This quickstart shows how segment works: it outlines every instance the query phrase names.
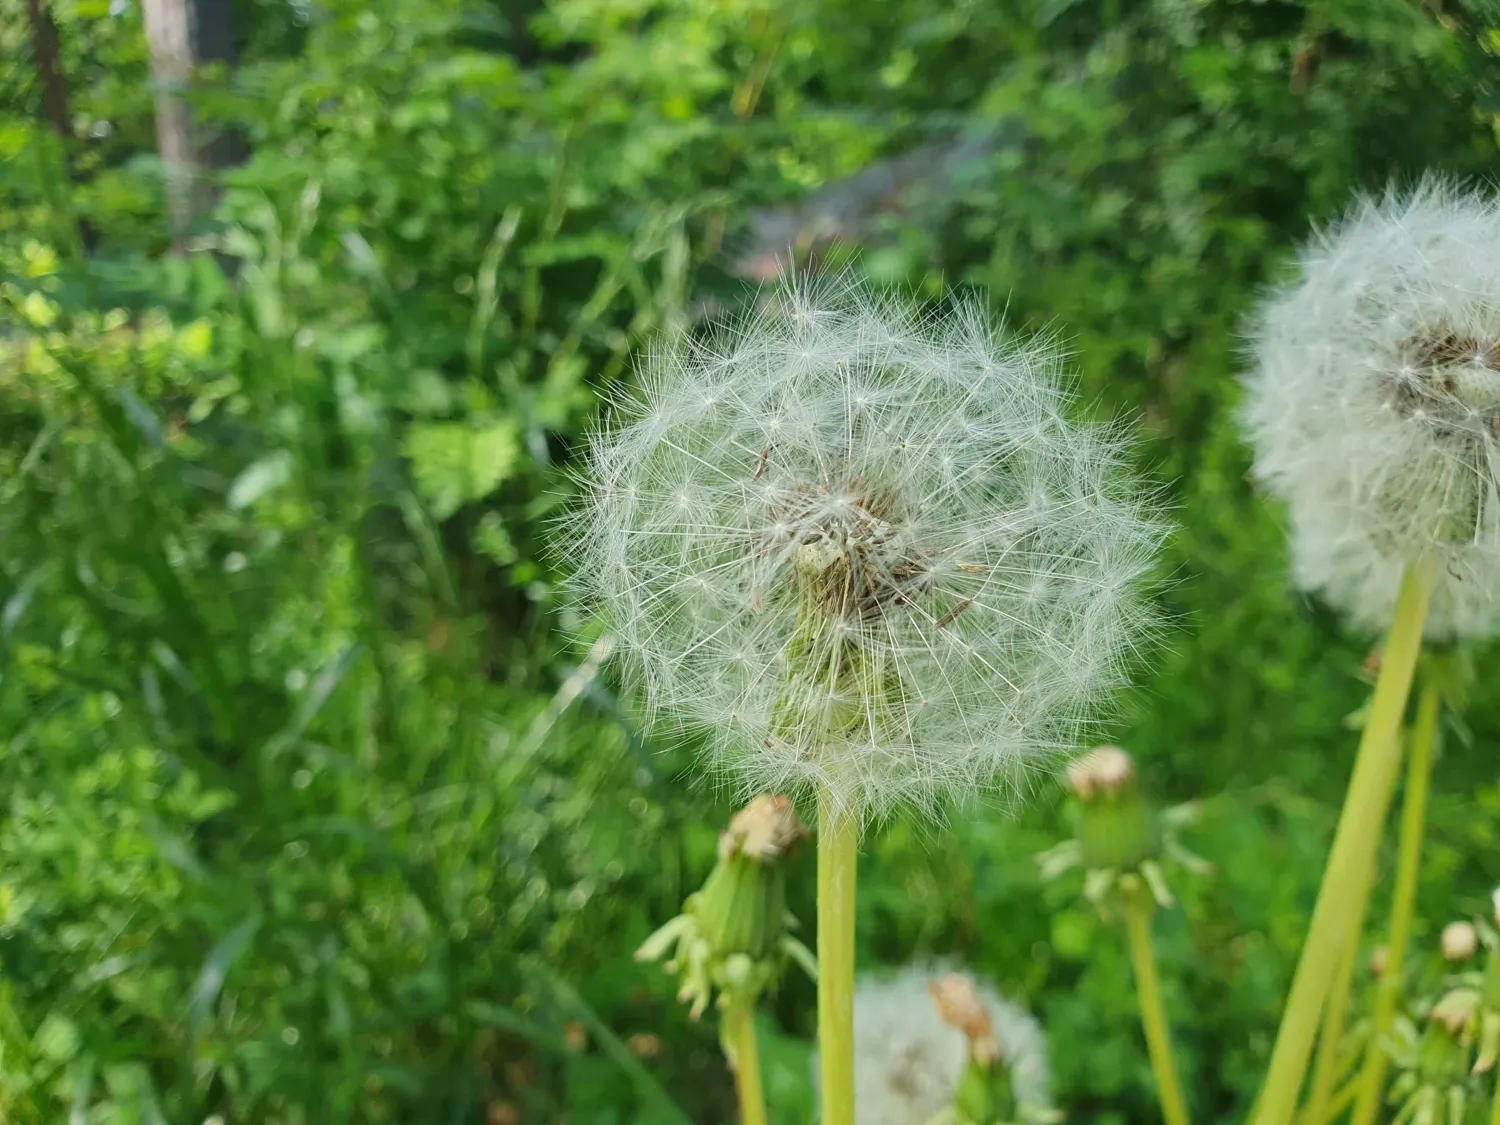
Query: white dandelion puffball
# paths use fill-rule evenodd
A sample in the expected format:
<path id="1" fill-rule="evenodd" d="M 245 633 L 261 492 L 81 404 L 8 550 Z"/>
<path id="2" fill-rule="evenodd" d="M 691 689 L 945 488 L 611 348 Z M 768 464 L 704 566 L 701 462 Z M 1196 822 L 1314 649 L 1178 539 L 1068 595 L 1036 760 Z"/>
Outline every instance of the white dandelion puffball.
<path id="1" fill-rule="evenodd" d="M 860 976 L 854 994 L 856 1125 L 924 1125 L 952 1102 L 969 1057 L 969 1040 L 940 1017 L 929 987 L 952 971 L 942 967 L 915 965 L 890 978 Z M 1038 1021 L 1023 1009 L 1005 1000 L 990 983 L 968 976 L 989 1018 L 1002 1063 L 1009 1068 L 1016 1099 L 1026 1110 L 1043 1111 L 1051 1108 L 1050 1079 L 1044 1033 Z"/>
<path id="2" fill-rule="evenodd" d="M 1389 624 L 1404 567 L 1426 556 L 1439 563 L 1428 628 L 1430 638 L 1492 634 L 1500 620 L 1500 494 L 1500 205 L 1430 178 L 1412 192 L 1359 201 L 1349 215 L 1303 251 L 1299 281 L 1270 296 L 1252 332 L 1254 368 L 1246 378 L 1245 426 L 1255 453 L 1254 476 L 1289 505 L 1294 577 L 1300 587 L 1319 593 L 1361 627 L 1378 630 Z"/>
<path id="3" fill-rule="evenodd" d="M 1141 588 L 1164 530 L 1146 496 L 1127 479 L 1118 431 L 1068 423 L 1055 350 L 998 341 L 978 304 L 960 303 L 936 319 L 900 299 L 875 297 L 843 275 L 820 281 L 782 281 L 745 320 L 702 336 L 675 336 L 644 362 L 639 391 L 617 403 L 612 419 L 595 435 L 582 473 L 585 500 L 568 530 L 577 590 L 604 613 L 648 709 L 706 733 L 714 761 L 747 792 L 819 793 L 838 813 L 867 818 L 902 804 L 926 805 L 1018 777 L 1075 746 L 1096 705 L 1122 683 L 1126 660 L 1150 623 Z"/>

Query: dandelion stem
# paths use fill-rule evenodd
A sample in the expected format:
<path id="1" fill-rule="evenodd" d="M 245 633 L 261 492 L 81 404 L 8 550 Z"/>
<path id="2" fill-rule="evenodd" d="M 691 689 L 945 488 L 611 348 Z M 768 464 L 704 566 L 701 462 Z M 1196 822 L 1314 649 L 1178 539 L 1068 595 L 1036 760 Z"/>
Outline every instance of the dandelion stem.
<path id="1" fill-rule="evenodd" d="M 740 1114 L 740 1125 L 767 1125 L 768 1120 L 763 1091 L 753 1004 L 732 1004 L 723 1014 L 723 1036 L 727 1054 L 734 1074 Z"/>
<path id="2" fill-rule="evenodd" d="M 1361 925 L 1351 929 L 1340 956 L 1336 977 L 1324 1015 L 1313 1071 L 1312 1086 L 1307 1105 L 1299 1119 L 1300 1125 L 1326 1125 L 1333 1115 L 1331 1106 L 1336 1082 L 1340 1076 L 1339 1065 L 1347 1008 L 1362 929 Z"/>
<path id="3" fill-rule="evenodd" d="M 1124 898 L 1129 950 L 1135 974 L 1142 1024 L 1165 1125 L 1189 1125 L 1189 1117 L 1173 1059 L 1170 1035 L 1155 962 L 1151 932 L 1151 921 L 1155 906 L 1150 890 L 1141 883 L 1125 887 Z"/>
<path id="4" fill-rule="evenodd" d="M 853 1000 L 855 911 L 858 823 L 834 805 L 826 793 L 819 804 L 817 927 L 818 979 L 818 1024 L 821 1106 L 820 1125 L 854 1125 L 854 1101 Z"/>
<path id="5" fill-rule="evenodd" d="M 1491 1111 L 1491 1125 L 1500 1125 L 1500 1081 L 1497 1081 Z"/>
<path id="6" fill-rule="evenodd" d="M 1351 1080 L 1333 1098 L 1329 1106 L 1328 1120 L 1336 1120 L 1353 1102 L 1357 1092 L 1357 1080 Z"/>
<path id="7" fill-rule="evenodd" d="M 1411 930 L 1423 842 L 1431 766 L 1441 704 L 1441 691 L 1430 675 L 1422 685 L 1415 726 L 1411 738 L 1401 820 L 1396 879 L 1387 940 L 1388 968 L 1379 985 L 1372 1031 L 1359 1081 L 1357 1098 L 1351 1119 L 1352 1125 L 1374 1125 L 1389 1058 L 1383 1044 L 1393 1027 L 1402 984 L 1402 971 Z"/>
<path id="8" fill-rule="evenodd" d="M 1362 919 L 1368 896 L 1369 878 L 1393 789 L 1400 756 L 1399 733 L 1421 644 L 1436 567 L 1429 558 L 1407 568 L 1396 603 L 1393 626 L 1387 638 L 1372 702 L 1307 935 L 1289 993 L 1253 1125 L 1290 1125 L 1333 974 L 1355 917 Z"/>

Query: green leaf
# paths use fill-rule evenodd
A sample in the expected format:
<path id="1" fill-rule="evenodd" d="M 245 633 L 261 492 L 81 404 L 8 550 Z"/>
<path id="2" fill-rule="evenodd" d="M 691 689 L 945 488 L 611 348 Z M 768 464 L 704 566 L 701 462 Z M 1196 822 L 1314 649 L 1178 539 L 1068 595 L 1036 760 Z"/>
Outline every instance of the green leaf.
<path id="1" fill-rule="evenodd" d="M 446 519 L 464 505 L 486 497 L 521 467 L 522 452 L 517 426 L 508 419 L 472 426 L 462 423 L 420 423 L 410 427 L 405 445 L 417 490 L 438 519 Z"/>
<path id="2" fill-rule="evenodd" d="M 218 942 L 205 961 L 192 988 L 187 1007 L 187 1018 L 191 1035 L 196 1038 L 199 1033 L 202 1022 L 222 988 L 229 971 L 249 946 L 261 923 L 261 915 L 257 912 L 246 917 Z"/>
<path id="3" fill-rule="evenodd" d="M 291 479 L 294 460 L 289 452 L 282 450 L 270 454 L 256 461 L 241 472 L 230 487 L 227 497 L 227 503 L 231 510 L 242 510 Z"/>
<path id="4" fill-rule="evenodd" d="M 34 1048 L 44 1057 L 58 1064 L 69 1061 L 78 1051 L 82 1041 L 80 1032 L 75 1023 L 67 1017 L 53 1011 L 47 1015 L 34 1035 Z"/>

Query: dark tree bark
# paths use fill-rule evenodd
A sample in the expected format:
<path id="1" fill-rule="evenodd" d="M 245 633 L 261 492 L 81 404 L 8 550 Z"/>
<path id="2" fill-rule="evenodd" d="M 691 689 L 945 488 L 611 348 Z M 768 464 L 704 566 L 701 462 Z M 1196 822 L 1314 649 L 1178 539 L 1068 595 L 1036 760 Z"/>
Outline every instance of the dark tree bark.
<path id="1" fill-rule="evenodd" d="M 68 90 L 61 68 L 58 30 L 49 10 L 42 6 L 42 0 L 26 0 L 34 61 L 41 86 L 44 116 L 55 132 L 65 141 L 72 139 L 72 127 L 68 109 Z"/>

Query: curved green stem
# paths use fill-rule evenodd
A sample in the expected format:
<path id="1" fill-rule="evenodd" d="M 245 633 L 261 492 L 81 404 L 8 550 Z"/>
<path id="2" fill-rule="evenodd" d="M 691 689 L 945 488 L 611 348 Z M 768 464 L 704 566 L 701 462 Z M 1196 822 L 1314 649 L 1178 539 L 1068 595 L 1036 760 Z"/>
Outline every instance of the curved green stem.
<path id="1" fill-rule="evenodd" d="M 858 824 L 833 806 L 825 796 L 819 805 L 817 928 L 818 980 L 818 1030 L 820 1077 L 821 1125 L 854 1125 L 853 980 Z"/>
<path id="2" fill-rule="evenodd" d="M 1403 804 L 1396 877 L 1387 942 L 1388 968 L 1379 985 L 1370 1041 L 1367 1048 L 1351 1121 L 1352 1125 L 1373 1125 L 1377 1117 L 1389 1058 L 1383 1044 L 1393 1027 L 1400 994 L 1406 952 L 1409 941 L 1420 867 L 1431 767 L 1441 705 L 1441 692 L 1431 676 L 1424 678 L 1410 744 Z"/>
<path id="3" fill-rule="evenodd" d="M 1189 1117 L 1173 1058 L 1170 1035 L 1155 962 L 1151 932 L 1151 921 L 1155 903 L 1148 888 L 1137 882 L 1124 890 L 1125 915 L 1130 955 L 1135 974 L 1142 1024 L 1165 1125 L 1189 1125 Z"/>
<path id="4" fill-rule="evenodd" d="M 1362 917 L 1368 898 L 1369 876 L 1392 794 L 1400 755 L 1398 737 L 1421 644 L 1436 567 L 1430 559 L 1407 568 L 1396 603 L 1394 620 L 1382 657 L 1381 667 L 1328 861 L 1287 1001 L 1258 1105 L 1252 1120 L 1255 1125 L 1291 1125 L 1330 985 L 1354 917 Z"/>
<path id="5" fill-rule="evenodd" d="M 763 1091 L 756 1032 L 754 1006 L 747 1004 L 734 1004 L 723 1013 L 722 1033 L 728 1058 L 733 1071 L 740 1113 L 740 1125 L 769 1125 Z"/>

